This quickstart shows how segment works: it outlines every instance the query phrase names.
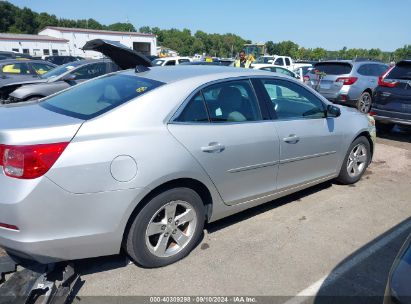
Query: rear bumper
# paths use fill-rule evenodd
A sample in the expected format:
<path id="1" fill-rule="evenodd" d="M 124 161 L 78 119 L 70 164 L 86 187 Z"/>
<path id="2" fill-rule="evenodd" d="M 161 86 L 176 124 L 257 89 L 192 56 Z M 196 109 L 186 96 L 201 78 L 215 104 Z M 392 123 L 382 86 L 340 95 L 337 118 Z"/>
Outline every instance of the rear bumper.
<path id="1" fill-rule="evenodd" d="M 133 202 L 139 201 L 143 189 L 134 189 L 86 194 L 73 194 L 62 189 L 47 178 L 43 177 L 36 180 L 19 180 L 6 177 L 0 172 L 0 188 L 2 195 L 0 199 L 0 223 L 5 223 L 17 226 L 19 231 L 0 228 L 0 246 L 15 255 L 42 263 L 46 263 L 116 254 L 120 251 L 124 231 L 129 216 L 134 208 Z"/>
<path id="2" fill-rule="evenodd" d="M 403 125 L 411 126 L 411 114 L 398 112 L 381 110 L 373 108 L 372 107 L 372 111 L 376 113 L 373 117 L 377 122 L 388 123 Z"/>

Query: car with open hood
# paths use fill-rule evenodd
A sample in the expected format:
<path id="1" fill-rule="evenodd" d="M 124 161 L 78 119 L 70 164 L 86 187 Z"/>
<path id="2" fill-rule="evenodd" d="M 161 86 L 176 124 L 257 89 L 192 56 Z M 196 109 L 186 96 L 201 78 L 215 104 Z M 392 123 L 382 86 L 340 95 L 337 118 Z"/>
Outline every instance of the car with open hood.
<path id="1" fill-rule="evenodd" d="M 91 50 L 100 52 L 111 59 L 93 60 L 81 60 L 68 63 L 57 67 L 33 79 L 19 82 L 14 82 L 0 87 L 0 103 L 6 104 L 33 100 L 45 97 L 90 79 L 109 73 L 124 69 L 133 68 L 139 65 L 151 65 L 150 61 L 143 56 L 119 43 L 106 40 L 96 39 L 86 43 L 83 48 L 85 50 Z"/>

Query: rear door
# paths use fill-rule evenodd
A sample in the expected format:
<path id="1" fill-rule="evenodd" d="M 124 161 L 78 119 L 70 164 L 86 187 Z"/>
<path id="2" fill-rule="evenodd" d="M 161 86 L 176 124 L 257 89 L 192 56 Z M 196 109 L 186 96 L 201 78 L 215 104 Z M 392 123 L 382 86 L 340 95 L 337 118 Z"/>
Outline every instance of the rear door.
<path id="1" fill-rule="evenodd" d="M 216 186 L 225 203 L 231 205 L 240 203 L 272 193 L 276 190 L 276 178 L 278 170 L 279 152 L 279 143 L 273 121 L 264 120 L 252 86 L 249 80 L 237 80 L 210 85 L 194 96 L 173 122 L 168 125 L 169 130 L 175 137 L 193 156 L 202 166 Z"/>
<path id="2" fill-rule="evenodd" d="M 277 181 L 278 189 L 280 190 L 289 188 L 333 175 L 337 173 L 338 156 L 343 140 L 343 131 L 336 128 L 335 118 L 326 118 L 325 113 L 325 106 L 321 100 L 302 86 L 291 81 L 276 79 L 264 79 L 262 82 L 269 98 L 269 105 L 272 109 L 275 116 L 275 125 L 280 141 L 280 163 Z"/>
<path id="3" fill-rule="evenodd" d="M 411 61 L 402 61 L 397 64 L 384 78 L 377 92 L 376 91 L 378 102 L 373 106 L 376 108 L 382 110 L 411 114 Z"/>

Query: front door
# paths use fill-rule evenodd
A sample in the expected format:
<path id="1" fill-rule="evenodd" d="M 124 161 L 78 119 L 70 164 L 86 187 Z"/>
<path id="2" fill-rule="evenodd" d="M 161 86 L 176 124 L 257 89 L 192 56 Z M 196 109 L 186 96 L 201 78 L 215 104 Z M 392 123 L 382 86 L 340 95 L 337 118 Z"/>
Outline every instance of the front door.
<path id="1" fill-rule="evenodd" d="M 260 109 L 249 80 L 234 81 L 216 84 L 204 89 L 189 102 L 174 123 L 169 124 L 169 130 L 181 144 L 183 144 L 204 169 L 216 186 L 224 202 L 230 205 L 240 203 L 272 193 L 276 190 L 276 177 L 278 172 L 279 150 L 279 143 L 273 121 L 266 121 L 262 120 Z"/>
<path id="2" fill-rule="evenodd" d="M 277 181 L 279 190 L 288 188 L 326 177 L 337 173 L 338 169 L 338 151 L 340 150 L 342 139 L 342 135 L 341 130 L 336 130 L 335 118 L 326 118 L 325 111 L 325 106 L 321 100 L 302 86 L 291 81 L 271 79 L 272 80 L 263 80 L 263 84 L 270 98 L 273 109 L 276 116 L 276 127 L 280 141 L 280 161 L 279 172 Z"/>

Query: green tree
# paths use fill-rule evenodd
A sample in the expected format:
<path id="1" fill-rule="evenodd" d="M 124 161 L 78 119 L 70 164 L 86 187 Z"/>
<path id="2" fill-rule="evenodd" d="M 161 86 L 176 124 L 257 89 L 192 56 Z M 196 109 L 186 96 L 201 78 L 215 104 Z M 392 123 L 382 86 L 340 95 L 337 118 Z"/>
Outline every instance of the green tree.
<path id="1" fill-rule="evenodd" d="M 108 30 L 116 31 L 131 32 L 136 32 L 136 30 L 134 26 L 130 23 L 116 23 L 109 25 L 105 28 Z"/>

